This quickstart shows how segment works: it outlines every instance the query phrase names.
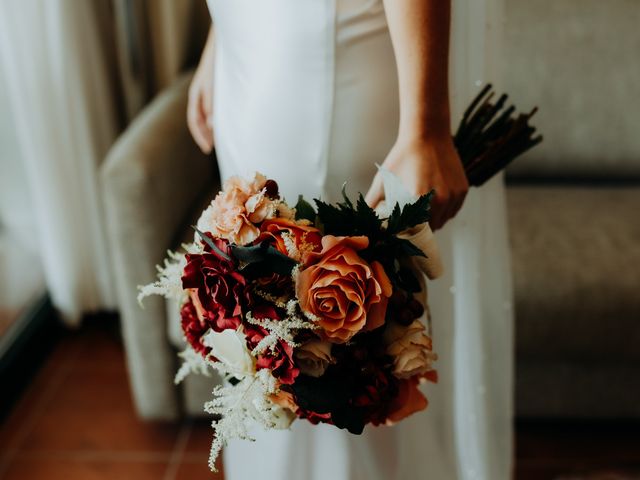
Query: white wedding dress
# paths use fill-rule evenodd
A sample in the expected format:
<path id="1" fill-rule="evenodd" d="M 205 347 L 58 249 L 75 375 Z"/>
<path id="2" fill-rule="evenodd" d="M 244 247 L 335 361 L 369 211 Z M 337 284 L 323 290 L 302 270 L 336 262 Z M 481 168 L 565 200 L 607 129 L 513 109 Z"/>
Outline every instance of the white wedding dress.
<path id="1" fill-rule="evenodd" d="M 336 201 L 345 180 L 352 195 L 367 191 L 377 164 L 382 162 L 397 137 L 398 111 L 397 73 L 382 0 L 209 0 L 216 40 L 214 111 L 213 119 L 216 149 L 222 177 L 259 170 L 278 182 L 285 197 L 294 203 L 298 194 Z M 331 426 L 295 421 L 290 431 L 256 431 L 257 443 L 235 441 L 224 452 L 225 480 L 455 480 L 460 479 L 505 480 L 510 478 L 512 447 L 512 322 L 509 262 L 502 180 L 498 178 L 469 194 L 462 212 L 437 235 L 447 273 L 428 287 L 440 382 L 424 386 L 430 402 L 428 409 L 392 427 L 367 428 L 360 437 Z M 498 80 L 494 62 L 501 19 L 498 0 L 454 0 L 451 59 L 454 120 L 459 119 L 462 110 L 483 82 Z"/>

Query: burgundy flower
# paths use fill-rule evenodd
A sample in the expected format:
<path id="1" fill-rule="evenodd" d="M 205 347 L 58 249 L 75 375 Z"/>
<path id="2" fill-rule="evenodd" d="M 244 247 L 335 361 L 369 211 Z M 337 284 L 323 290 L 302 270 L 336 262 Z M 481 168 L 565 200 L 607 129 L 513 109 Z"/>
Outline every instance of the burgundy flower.
<path id="1" fill-rule="evenodd" d="M 188 289 L 195 308 L 203 326 L 209 327 L 216 331 L 220 331 L 231 328 L 235 329 L 240 325 L 243 312 L 250 304 L 250 299 L 247 281 L 243 275 L 238 272 L 236 266 L 230 258 L 230 251 L 227 243 L 221 240 L 215 240 L 216 245 L 226 257 L 208 247 L 203 254 L 186 254 L 187 263 L 182 276 L 183 288 Z"/>
<path id="2" fill-rule="evenodd" d="M 273 349 L 267 349 L 257 357 L 256 366 L 258 370 L 266 368 L 270 370 L 275 378 L 279 379 L 282 384 L 292 384 L 299 374 L 299 370 L 295 365 L 293 359 L 293 350 L 291 346 L 285 342 L 279 341 Z M 245 332 L 249 349 L 253 350 L 258 344 L 268 333 L 265 329 L 257 325 L 245 325 Z M 253 317 L 257 319 L 267 319 L 278 320 L 282 319 L 276 308 L 270 305 L 258 305 L 252 311 Z"/>
<path id="3" fill-rule="evenodd" d="M 209 354 L 210 348 L 203 345 L 200 340 L 209 328 L 207 325 L 202 323 L 198 317 L 196 309 L 192 301 L 189 301 L 183 305 L 180 312 L 182 329 L 189 344 L 198 352 L 205 356 Z"/>
<path id="4" fill-rule="evenodd" d="M 366 424 L 370 423 L 376 425 L 383 423 L 388 419 L 388 406 L 398 394 L 398 380 L 393 376 L 389 367 L 389 358 L 379 354 L 375 342 L 365 345 L 333 345 L 337 363 L 330 365 L 324 375 L 316 378 L 301 374 L 290 387 L 299 408 L 296 414 L 301 418 L 305 418 L 314 423 L 329 423 L 355 434 L 361 434 Z"/>
<path id="5" fill-rule="evenodd" d="M 389 405 L 398 394 L 398 382 L 388 370 L 375 366 L 368 372 L 361 377 L 362 384 L 360 390 L 353 400 L 353 406 L 360 409 L 365 413 L 364 418 L 366 423 L 371 423 L 375 426 L 382 424 L 386 421 L 388 414 L 387 410 Z"/>
<path id="6" fill-rule="evenodd" d="M 333 424 L 331 417 L 331 413 L 319 413 L 299 408 L 296 413 L 299 418 L 308 420 L 311 423 L 315 425 L 322 423 L 329 424 Z"/>

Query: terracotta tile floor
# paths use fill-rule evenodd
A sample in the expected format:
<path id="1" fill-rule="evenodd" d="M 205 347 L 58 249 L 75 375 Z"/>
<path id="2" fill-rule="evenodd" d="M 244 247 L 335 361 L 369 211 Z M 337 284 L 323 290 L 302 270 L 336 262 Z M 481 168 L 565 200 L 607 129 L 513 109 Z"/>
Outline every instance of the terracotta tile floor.
<path id="1" fill-rule="evenodd" d="M 220 480 L 223 476 L 210 473 L 206 466 L 210 435 L 207 422 L 186 420 L 178 424 L 146 423 L 137 419 L 131 405 L 123 351 L 115 325 L 110 322 L 93 322 L 79 332 L 67 334 L 59 343 L 0 427 L 0 479 L 13 480 L 68 480 L 81 479 L 92 480 L 199 479 Z M 617 425 L 583 426 L 562 426 L 551 424 L 523 424 L 518 427 L 516 458 L 516 480 L 640 480 L 640 430 Z"/>

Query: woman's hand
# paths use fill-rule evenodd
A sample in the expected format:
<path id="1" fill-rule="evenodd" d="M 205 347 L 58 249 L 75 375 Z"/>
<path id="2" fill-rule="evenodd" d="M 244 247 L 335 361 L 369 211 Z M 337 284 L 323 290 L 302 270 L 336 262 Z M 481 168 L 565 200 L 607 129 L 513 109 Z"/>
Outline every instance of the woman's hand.
<path id="1" fill-rule="evenodd" d="M 214 143 L 212 122 L 213 98 L 213 74 L 214 60 L 213 33 L 210 32 L 208 40 L 190 86 L 187 111 L 187 121 L 190 132 L 196 143 L 205 154 L 209 154 L 212 151 Z"/>
<path id="2" fill-rule="evenodd" d="M 398 78 L 400 111 L 398 139 L 382 166 L 395 173 L 413 194 L 424 194 L 434 188 L 436 194 L 432 206 L 431 226 L 434 230 L 440 228 L 460 209 L 468 189 L 468 183 L 450 134 L 450 115 L 448 81 L 449 40 L 451 17 L 451 0 L 383 0 L 396 60 Z M 370 205 L 376 205 L 383 197 L 382 181 L 377 174 L 366 198 Z"/>
<path id="3" fill-rule="evenodd" d="M 394 146 L 381 166 L 392 172 L 401 179 L 409 191 L 417 195 L 421 195 L 427 193 L 433 189 L 435 193 L 431 206 L 432 217 L 429 224 L 433 230 L 439 229 L 458 212 L 462 205 L 469 187 L 465 173 L 450 135 L 443 135 L 433 139 L 414 139 L 407 141 L 398 141 Z M 374 178 L 373 182 L 366 196 L 366 202 L 374 208 L 384 197 L 384 193 L 381 176 L 378 172 Z"/>

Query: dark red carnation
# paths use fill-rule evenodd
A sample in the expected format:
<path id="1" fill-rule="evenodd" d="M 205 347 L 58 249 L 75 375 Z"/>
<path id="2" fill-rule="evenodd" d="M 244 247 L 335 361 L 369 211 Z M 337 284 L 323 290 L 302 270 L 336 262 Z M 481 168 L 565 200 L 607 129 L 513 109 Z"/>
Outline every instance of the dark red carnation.
<path id="1" fill-rule="evenodd" d="M 299 374 L 299 370 L 295 365 L 293 359 L 293 350 L 291 346 L 285 342 L 279 341 L 273 349 L 267 349 L 257 357 L 256 366 L 258 370 L 268 368 L 276 378 L 283 384 L 292 384 Z M 265 329 L 257 325 L 245 325 L 245 332 L 249 349 L 253 350 L 258 344 L 268 333 Z M 270 305 L 258 305 L 251 312 L 254 318 L 259 319 L 271 319 L 280 320 L 281 317 L 276 308 Z"/>
<path id="2" fill-rule="evenodd" d="M 353 400 L 353 406 L 362 409 L 365 413 L 365 422 L 375 425 L 383 424 L 386 421 L 388 413 L 388 406 L 397 395 L 398 391 L 398 382 L 388 369 L 376 368 L 377 366 L 361 377 L 362 384 L 360 390 Z"/>
<path id="3" fill-rule="evenodd" d="M 299 418 L 308 420 L 312 424 L 316 425 L 320 423 L 333 424 L 331 417 L 331 413 L 319 413 L 299 408 L 296 413 Z"/>
<path id="4" fill-rule="evenodd" d="M 182 329 L 189 344 L 198 352 L 206 356 L 210 352 L 210 348 L 203 345 L 200 340 L 209 328 L 207 325 L 202 323 L 198 317 L 196 309 L 192 301 L 189 301 L 183 305 L 180 312 Z"/>
<path id="5" fill-rule="evenodd" d="M 235 329 L 240 325 L 243 313 L 250 304 L 250 298 L 247 280 L 238 271 L 230 256 L 230 252 L 227 242 L 220 240 L 215 240 L 216 244 L 221 253 L 214 251 L 208 246 L 204 254 L 190 254 L 186 255 L 187 264 L 184 270 L 182 278 L 183 288 L 188 289 L 201 322 L 205 326 L 217 331 L 228 329 Z"/>

